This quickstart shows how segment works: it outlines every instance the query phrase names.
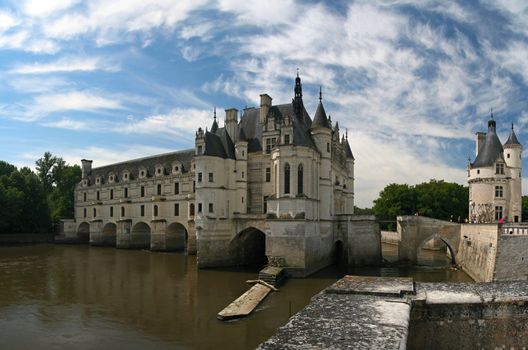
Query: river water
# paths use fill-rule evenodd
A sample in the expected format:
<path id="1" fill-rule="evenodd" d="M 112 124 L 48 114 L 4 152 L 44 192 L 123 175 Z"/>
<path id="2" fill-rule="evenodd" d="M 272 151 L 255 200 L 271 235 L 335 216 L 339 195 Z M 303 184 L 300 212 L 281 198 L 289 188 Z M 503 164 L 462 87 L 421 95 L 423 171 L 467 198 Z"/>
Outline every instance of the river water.
<path id="1" fill-rule="evenodd" d="M 462 271 L 451 271 L 444 252 L 428 251 L 421 255 L 421 262 L 430 266 L 365 268 L 347 271 L 337 266 L 328 268 L 307 279 L 290 279 L 280 288 L 280 292 L 271 294 L 249 317 L 238 321 L 223 322 L 216 319 L 216 313 L 248 289 L 247 280 L 256 278 L 258 269 L 229 269 L 197 270 L 195 257 L 179 253 L 165 253 L 79 246 L 41 244 L 37 245 L 0 247 L 0 349 L 246 349 L 251 349 L 271 336 L 277 328 L 286 323 L 288 318 L 306 305 L 311 297 L 346 273 L 385 276 L 412 276 L 419 281 L 471 281 Z M 389 261 L 395 257 L 395 246 L 384 245 L 384 255 Z"/>

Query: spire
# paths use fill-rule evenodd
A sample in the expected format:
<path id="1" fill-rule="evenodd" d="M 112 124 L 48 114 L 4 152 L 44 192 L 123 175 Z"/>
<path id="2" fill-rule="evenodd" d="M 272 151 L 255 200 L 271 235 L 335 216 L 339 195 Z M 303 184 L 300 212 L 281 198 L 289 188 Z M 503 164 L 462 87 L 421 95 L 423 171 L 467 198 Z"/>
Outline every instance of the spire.
<path id="1" fill-rule="evenodd" d="M 488 130 L 489 132 L 492 128 L 494 133 L 496 130 L 496 121 L 494 119 L 493 112 L 493 108 L 491 108 L 490 111 L 490 118 L 488 122 Z"/>
<path id="2" fill-rule="evenodd" d="M 491 111 L 490 115 L 490 119 L 488 122 L 488 131 L 485 138 L 484 142 L 480 148 L 477 156 L 475 160 L 471 165 L 471 168 L 486 167 L 492 166 L 496 161 L 498 159 L 503 157 L 503 148 L 501 143 L 496 133 L 496 123 L 493 117 L 493 112 Z"/>
<path id="3" fill-rule="evenodd" d="M 511 145 L 509 146 L 516 145 L 521 145 L 514 131 L 514 125 L 512 122 L 511 127 L 511 131 L 509 136 L 508 139 L 504 145 L 505 146 Z"/>
<path id="4" fill-rule="evenodd" d="M 295 115 L 299 118 L 302 118 L 304 109 L 302 97 L 302 89 L 301 80 L 299 76 L 299 71 L 297 68 L 297 76 L 295 80 L 294 94 L 293 107 Z"/>
<path id="5" fill-rule="evenodd" d="M 326 128 L 331 129 L 331 125 L 328 118 L 327 118 L 325 110 L 323 105 L 321 101 L 320 101 L 316 111 L 312 125 L 312 128 L 317 127 L 322 127 Z"/>
<path id="6" fill-rule="evenodd" d="M 322 101 L 322 87 L 320 84 L 319 98 L 320 104 Z"/>
<path id="7" fill-rule="evenodd" d="M 212 133 L 216 133 L 216 132 L 218 129 L 218 125 L 216 117 L 216 107 L 214 107 L 214 120 L 212 125 L 211 130 Z"/>

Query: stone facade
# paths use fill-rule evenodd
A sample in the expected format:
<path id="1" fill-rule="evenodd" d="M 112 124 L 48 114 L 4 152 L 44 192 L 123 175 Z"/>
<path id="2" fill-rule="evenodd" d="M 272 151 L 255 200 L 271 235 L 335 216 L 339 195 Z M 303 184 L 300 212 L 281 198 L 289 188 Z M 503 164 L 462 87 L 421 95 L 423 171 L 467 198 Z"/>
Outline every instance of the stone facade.
<path id="1" fill-rule="evenodd" d="M 488 124 L 488 133 L 477 132 L 476 137 L 476 157 L 474 162 L 468 165 L 469 201 L 469 220 L 473 223 L 484 223 L 497 222 L 501 220 L 516 222 L 522 222 L 522 197 L 521 185 L 522 179 L 522 147 L 517 138 L 512 125 L 511 133 L 506 143 L 502 145 L 496 133 L 496 123 L 492 114 Z"/>
<path id="2" fill-rule="evenodd" d="M 247 108 L 240 112 L 233 108 L 225 110 L 224 127 L 219 127 L 215 111 L 211 128 L 197 129 L 194 149 L 145 158 L 92 169 L 92 161 L 82 160 L 83 177 L 75 192 L 75 232 L 79 237 L 89 235 L 91 244 L 115 245 L 119 248 L 146 248 L 156 250 L 177 250 L 186 248 L 190 253 L 197 251 L 199 268 L 279 261 L 294 275 L 305 276 L 340 259 L 353 263 L 380 262 L 379 228 L 372 217 L 354 218 L 354 159 L 346 134 L 341 133 L 337 122 L 333 125 L 322 104 L 322 95 L 313 120 L 303 105 L 301 79 L 295 78 L 294 98 L 290 104 L 273 105 L 270 95 L 261 94 L 259 108 Z"/>

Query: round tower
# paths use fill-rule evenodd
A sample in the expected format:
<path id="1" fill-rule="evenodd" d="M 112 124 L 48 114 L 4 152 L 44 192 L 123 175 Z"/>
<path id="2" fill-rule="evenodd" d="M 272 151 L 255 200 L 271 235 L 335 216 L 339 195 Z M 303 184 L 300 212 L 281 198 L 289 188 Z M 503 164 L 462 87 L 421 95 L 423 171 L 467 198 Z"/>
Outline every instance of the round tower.
<path id="1" fill-rule="evenodd" d="M 521 215 L 522 213 L 522 146 L 518 140 L 515 133 L 513 123 L 512 124 L 511 131 L 508 139 L 504 145 L 504 157 L 508 172 L 511 178 L 509 186 L 509 191 L 510 195 L 509 202 L 509 210 L 508 217 L 510 221 L 517 222 L 523 221 Z"/>

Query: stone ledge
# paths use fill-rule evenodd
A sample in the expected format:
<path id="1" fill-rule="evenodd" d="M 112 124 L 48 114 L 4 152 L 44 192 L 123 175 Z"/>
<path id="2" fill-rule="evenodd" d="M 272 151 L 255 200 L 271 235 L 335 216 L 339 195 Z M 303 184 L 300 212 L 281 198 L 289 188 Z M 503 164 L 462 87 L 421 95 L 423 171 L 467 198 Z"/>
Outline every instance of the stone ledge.
<path id="1" fill-rule="evenodd" d="M 367 295 L 390 296 L 400 297 L 407 294 L 415 294 L 414 283 L 412 278 L 402 277 L 382 277 L 360 276 L 345 276 L 323 291 L 328 294 L 358 294 Z"/>

